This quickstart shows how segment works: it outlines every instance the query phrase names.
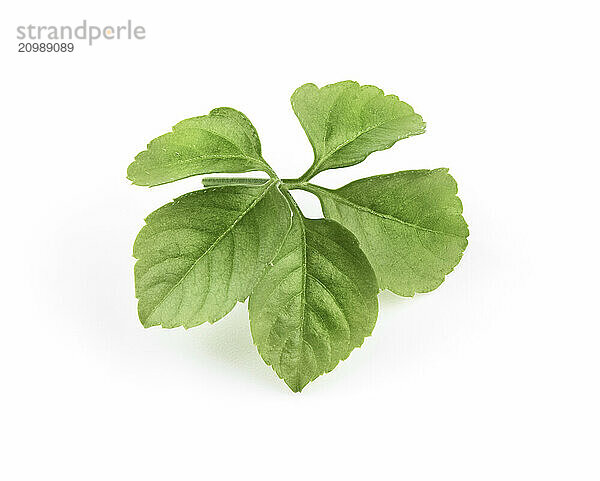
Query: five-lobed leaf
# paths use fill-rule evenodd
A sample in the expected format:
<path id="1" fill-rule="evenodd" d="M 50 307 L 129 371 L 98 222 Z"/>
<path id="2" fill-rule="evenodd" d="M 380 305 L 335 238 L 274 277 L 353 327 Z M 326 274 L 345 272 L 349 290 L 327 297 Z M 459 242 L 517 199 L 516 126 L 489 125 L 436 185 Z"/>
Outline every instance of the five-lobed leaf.
<path id="1" fill-rule="evenodd" d="M 252 337 L 262 358 L 293 391 L 301 391 L 307 383 L 332 370 L 371 334 L 378 314 L 377 290 L 388 289 L 404 297 L 437 288 L 458 263 L 467 244 L 468 232 L 455 182 L 446 169 L 406 171 L 358 180 L 336 190 L 326 189 L 306 182 L 321 171 L 357 164 L 373 152 L 389 148 L 400 139 L 425 132 L 425 122 L 407 104 L 373 86 L 363 86 L 349 80 L 319 88 L 309 83 L 296 90 L 291 98 L 294 110 L 314 149 L 314 163 L 299 179 L 280 181 L 261 155 L 261 146 L 256 130 L 245 115 L 231 108 L 215 108 L 210 114 L 182 121 L 169 133 L 153 140 L 128 168 L 128 178 L 138 185 L 155 186 L 198 174 L 265 171 L 271 179 L 239 178 L 203 178 L 206 188 L 180 197 L 149 215 L 134 244 L 136 294 L 140 320 L 144 326 L 189 327 L 223 318 L 236 304 L 248 298 Z M 296 188 L 305 189 L 319 196 L 325 219 L 306 219 L 287 190 Z"/>
<path id="2" fill-rule="evenodd" d="M 183 120 L 173 127 L 173 131 L 150 141 L 147 149 L 137 155 L 134 162 L 130 164 L 127 173 L 129 178 L 134 184 L 144 186 L 154 186 L 171 182 L 195 175 L 222 172 L 237 173 L 253 171 L 273 172 L 262 156 L 260 141 L 254 127 L 245 115 L 235 109 L 222 107 L 213 110 L 207 115 Z"/>
<path id="3" fill-rule="evenodd" d="M 311 143 L 314 153 L 314 163 L 302 178 L 309 179 L 323 170 L 350 166 L 362 161 L 372 152 L 389 149 L 396 141 L 425 132 L 425 126 L 421 116 L 415 113 L 409 105 L 401 101 L 394 95 L 384 95 L 383 91 L 374 86 L 366 85 L 360 86 L 357 82 L 343 81 L 319 88 L 311 83 L 299 87 L 292 96 L 291 101 L 293 109 Z"/>
<path id="4" fill-rule="evenodd" d="M 268 263 L 275 257 L 291 225 L 291 211 L 276 182 L 271 181 L 259 186 L 224 186 L 192 192 L 178 198 L 149 215 L 134 244 L 136 295 L 140 320 L 145 327 L 160 325 L 164 327 L 192 327 L 205 322 L 214 322 L 229 312 L 236 303 L 246 299 Z"/>
<path id="5" fill-rule="evenodd" d="M 462 203 L 456 195 L 457 189 L 456 182 L 445 168 L 431 170 L 416 170 L 376 176 L 354 181 L 336 190 L 313 187 L 320 200 L 324 215 L 339 222 L 355 234 L 376 273 L 380 289 L 389 289 L 400 296 L 411 296 L 418 292 L 428 292 L 438 287 L 458 263 L 467 245 L 468 227 L 462 215 Z"/>
<path id="6" fill-rule="evenodd" d="M 377 285 L 374 273 L 354 236 L 339 224 L 328 219 L 306 219 L 292 203 L 294 211 L 292 226 L 278 255 L 250 296 L 248 305 L 252 336 L 262 358 L 293 391 L 298 392 L 307 384 L 322 374 L 330 371 L 355 348 L 361 346 L 365 337 L 371 335 L 378 313 Z"/>

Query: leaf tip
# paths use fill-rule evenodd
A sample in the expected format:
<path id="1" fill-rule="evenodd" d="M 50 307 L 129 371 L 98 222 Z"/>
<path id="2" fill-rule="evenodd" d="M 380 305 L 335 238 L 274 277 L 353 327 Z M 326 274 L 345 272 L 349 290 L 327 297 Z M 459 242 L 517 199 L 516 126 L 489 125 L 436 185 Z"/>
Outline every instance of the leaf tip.
<path id="1" fill-rule="evenodd" d="M 136 155 L 135 160 L 128 166 L 126 178 L 134 185 L 148 187 L 152 186 L 148 181 L 144 181 L 143 178 L 144 171 L 141 169 L 140 164 L 141 159 L 147 151 L 143 151 Z"/>
<path id="2" fill-rule="evenodd" d="M 284 379 L 285 384 L 295 393 L 301 393 L 304 388 L 308 383 L 308 381 L 304 382 L 299 381 L 301 380 L 295 379 L 297 380 L 292 380 Z"/>

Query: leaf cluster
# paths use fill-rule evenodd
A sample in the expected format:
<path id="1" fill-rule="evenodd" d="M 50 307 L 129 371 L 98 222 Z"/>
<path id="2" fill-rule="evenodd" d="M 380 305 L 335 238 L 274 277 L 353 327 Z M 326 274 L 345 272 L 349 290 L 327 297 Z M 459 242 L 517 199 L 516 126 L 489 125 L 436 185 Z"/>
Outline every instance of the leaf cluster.
<path id="1" fill-rule="evenodd" d="M 403 297 L 434 290 L 457 265 L 467 245 L 468 232 L 455 182 L 446 169 L 403 171 L 356 180 L 338 189 L 327 189 L 309 181 L 321 171 L 355 165 L 374 152 L 387 149 L 400 140 L 425 132 L 425 122 L 409 105 L 375 87 L 344 80 L 321 88 L 309 83 L 295 90 L 290 101 L 313 149 L 314 163 L 298 179 L 280 179 L 263 157 L 258 133 L 245 115 L 231 108 L 216 108 L 206 115 L 181 121 L 170 132 L 151 141 L 128 168 L 128 177 L 135 185 L 156 186 L 195 175 L 263 171 L 269 178 L 203 178 L 205 188 L 182 196 L 149 215 L 134 244 L 136 295 L 140 320 L 145 327 L 190 328 L 206 322 L 213 323 L 225 316 L 238 303 L 247 299 L 252 337 L 262 358 L 293 391 L 298 391 L 319 376 L 332 370 L 371 334 L 377 318 L 379 289 L 387 289 Z M 323 219 L 307 219 L 288 191 L 303 189 L 319 197 Z"/>

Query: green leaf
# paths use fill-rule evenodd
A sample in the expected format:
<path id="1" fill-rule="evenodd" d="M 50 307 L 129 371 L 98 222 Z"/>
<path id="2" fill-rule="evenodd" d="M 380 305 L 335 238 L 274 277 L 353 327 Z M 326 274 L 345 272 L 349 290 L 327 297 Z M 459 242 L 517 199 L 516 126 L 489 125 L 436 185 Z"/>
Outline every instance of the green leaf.
<path id="1" fill-rule="evenodd" d="M 336 222 L 324 219 L 305 219 L 293 204 L 294 215 L 291 229 L 278 255 L 250 296 L 249 309 L 252 336 L 260 354 L 267 364 L 272 366 L 277 374 L 295 392 L 301 391 L 305 385 L 324 373 L 329 372 L 355 348 L 361 346 L 365 337 L 370 335 L 376 322 L 378 308 L 377 295 L 378 291 L 374 273 L 354 236 Z"/>
<path id="2" fill-rule="evenodd" d="M 294 92 L 291 99 L 293 109 L 309 139 L 314 151 L 314 162 L 310 169 L 302 176 L 302 180 L 307 180 L 323 170 L 349 166 L 361 162 L 372 152 L 390 148 L 396 141 L 425 132 L 425 125 L 421 116 L 415 113 L 411 107 L 393 95 L 384 95 L 383 91 L 373 86 L 360 86 L 357 82 L 343 81 L 320 88 L 311 83 L 303 85 Z"/>
<path id="3" fill-rule="evenodd" d="M 173 131 L 151 141 L 148 145 L 148 149 L 138 154 L 127 170 L 128 177 L 135 185 L 154 186 L 171 182 L 195 175 L 222 172 L 238 173 L 253 171 L 263 171 L 273 174 L 272 169 L 261 156 L 261 145 L 256 130 L 245 115 L 233 108 L 216 108 L 207 115 L 184 120 L 173 127 Z"/>
<path id="4" fill-rule="evenodd" d="M 140 320 L 145 327 L 160 325 L 170 328 L 181 326 L 188 328 L 207 322 L 214 322 L 229 312 L 236 303 L 245 300 L 267 265 L 276 255 L 291 225 L 291 214 L 289 206 L 279 189 L 278 183 L 272 180 L 260 186 L 224 186 L 192 192 L 178 198 L 149 215 L 134 244 L 136 295 L 139 300 L 138 309 Z"/>
<path id="5" fill-rule="evenodd" d="M 448 174 L 448 169 L 442 168 L 433 170 L 420 170 L 406 171 L 360 179 L 335 190 L 330 190 L 311 185 L 309 189 L 319 196 L 325 216 L 339 222 L 355 234 L 374 269 L 381 289 L 388 289 L 401 296 L 411 296 L 418 292 L 428 292 L 438 287 L 458 263 L 467 245 L 468 227 L 462 216 L 462 203 L 456 195 L 457 187 L 455 180 Z"/>
<path id="6" fill-rule="evenodd" d="M 128 168 L 128 177 L 137 185 L 155 186 L 195 175 L 265 171 L 269 178 L 211 176 L 202 180 L 205 188 L 178 198 L 149 215 L 134 244 L 136 294 L 140 320 L 145 327 L 155 326 L 188 328 L 223 318 L 236 304 L 247 299 L 252 337 L 262 358 L 295 393 L 324 373 L 330 372 L 372 333 L 378 314 L 378 289 L 388 289 L 404 297 L 436 289 L 459 262 L 466 247 L 469 233 L 455 182 L 446 169 L 405 171 L 362 179 L 332 191 L 307 182 L 321 171 L 355 165 L 374 152 L 390 148 L 398 140 L 425 132 L 425 122 L 407 104 L 373 86 L 362 86 L 350 80 L 319 88 L 309 83 L 297 89 L 291 99 L 293 108 L 313 147 L 314 163 L 300 178 L 280 180 L 263 158 L 257 131 L 243 114 L 231 108 L 217 108 L 208 115 L 181 121 L 171 132 L 152 141 Z M 319 196 L 325 219 L 306 219 L 288 191 L 301 188 Z"/>

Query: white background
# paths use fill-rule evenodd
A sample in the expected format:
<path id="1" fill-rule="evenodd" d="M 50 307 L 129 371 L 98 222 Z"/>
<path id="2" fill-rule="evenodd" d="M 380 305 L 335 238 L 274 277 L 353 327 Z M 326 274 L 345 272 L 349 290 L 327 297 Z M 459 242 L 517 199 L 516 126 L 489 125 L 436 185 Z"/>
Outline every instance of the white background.
<path id="1" fill-rule="evenodd" d="M 0 477 L 7 480 L 370 479 L 438 480 L 600 480 L 598 261 L 599 110 L 597 2 L 513 1 L 321 2 L 98 2 L 64 1 L 14 2 L 1 18 L 1 216 L 0 453 Z M 265 157 L 283 177 L 296 176 L 308 167 L 313 153 L 288 103 L 291 92 L 306 81 L 321 85 L 345 79 L 374 84 L 410 103 L 428 121 L 428 133 L 374 154 L 358 166 L 321 174 L 315 181 L 334 188 L 358 177 L 406 169 L 448 167 L 458 182 L 471 234 L 463 261 L 436 292 L 406 300 L 382 292 L 379 320 L 372 337 L 334 371 L 294 395 L 260 359 L 251 341 L 245 304 L 219 322 L 189 330 L 143 329 L 136 317 L 131 246 L 146 214 L 180 194 L 200 186 L 199 177 L 152 189 L 131 186 L 125 178 L 127 166 L 146 143 L 184 118 L 207 113 L 214 106 L 232 106 L 246 113 L 260 132 Z M 99 41 L 91 48 L 80 41 L 73 54 L 17 54 L 17 25 L 79 25 L 84 18 L 96 25 L 118 25 L 130 19 L 147 29 L 146 41 Z M 298 197 L 311 215 L 319 215 L 317 202 L 307 194 Z"/>

